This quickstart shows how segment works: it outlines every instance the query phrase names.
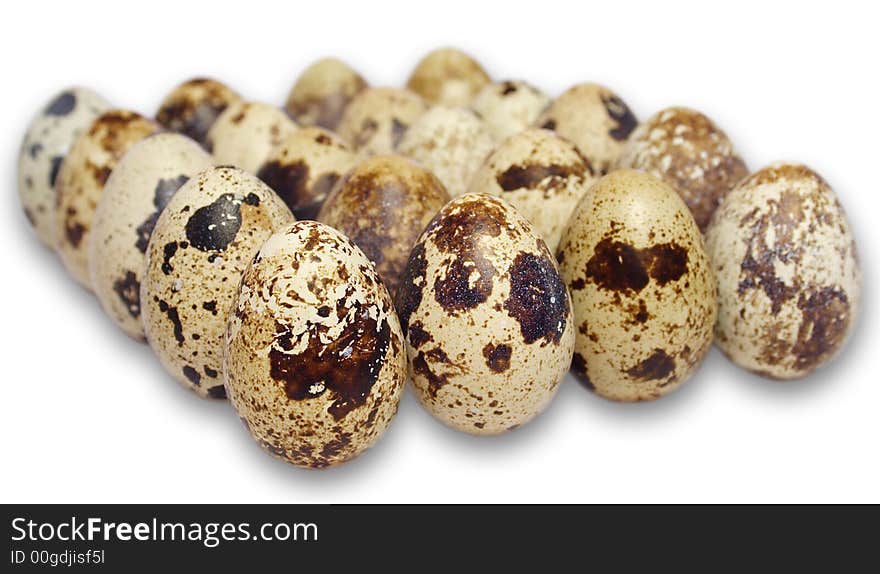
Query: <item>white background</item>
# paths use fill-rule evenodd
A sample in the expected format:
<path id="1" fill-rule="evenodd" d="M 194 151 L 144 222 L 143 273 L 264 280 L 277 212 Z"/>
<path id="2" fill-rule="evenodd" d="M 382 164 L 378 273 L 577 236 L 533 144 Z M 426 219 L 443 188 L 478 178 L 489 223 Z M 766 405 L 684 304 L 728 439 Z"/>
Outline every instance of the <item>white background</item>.
<path id="1" fill-rule="evenodd" d="M 137 11 L 122 3 L 22 2 L 7 5 L 0 21 L 4 73 L 0 112 L 3 197 L 0 212 L 2 387 L 0 499 L 4 502 L 805 502 L 832 501 L 880 502 L 880 391 L 876 273 L 880 243 L 878 17 L 868 2 L 835 2 L 823 10 L 792 2 L 691 3 L 479 2 L 385 3 L 278 2 L 194 3 L 179 1 L 138 3 Z M 192 75 L 215 75 L 250 98 L 281 104 L 298 72 L 317 57 L 334 54 L 350 62 L 374 84 L 402 84 L 418 58 L 429 49 L 449 43 L 474 53 L 495 78 L 525 78 L 555 95 L 576 81 L 599 81 L 617 90 L 642 120 L 667 105 L 689 105 L 708 113 L 727 131 L 753 170 L 775 159 L 798 159 L 814 167 L 835 186 L 855 230 L 864 268 L 864 307 L 854 338 L 834 363 L 802 382 L 774 383 L 736 369 L 714 349 L 697 375 L 674 394 L 654 403 L 616 404 L 597 398 L 568 379 L 548 410 L 531 424 L 499 438 L 470 437 L 442 427 L 407 394 L 391 428 L 373 449 L 345 466 L 323 471 L 300 470 L 265 455 L 250 438 L 227 403 L 202 401 L 166 376 L 148 348 L 125 337 L 32 234 L 17 202 L 15 164 L 19 143 L 31 115 L 56 91 L 69 84 L 89 85 L 120 106 L 153 114 L 165 92 Z"/>

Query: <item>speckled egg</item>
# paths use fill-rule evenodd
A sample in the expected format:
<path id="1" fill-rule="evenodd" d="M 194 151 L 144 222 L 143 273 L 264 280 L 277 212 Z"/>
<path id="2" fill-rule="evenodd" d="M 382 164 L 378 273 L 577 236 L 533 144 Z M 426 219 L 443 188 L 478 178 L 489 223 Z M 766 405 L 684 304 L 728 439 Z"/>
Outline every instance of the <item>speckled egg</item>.
<path id="1" fill-rule="evenodd" d="M 289 93 L 285 107 L 290 116 L 301 126 L 318 126 L 331 130 L 336 129 L 345 109 L 355 95 L 367 87 L 367 83 L 362 76 L 345 63 L 335 58 L 323 58 L 311 64 L 299 77 Z"/>
<path id="2" fill-rule="evenodd" d="M 156 116 L 157 121 L 167 129 L 186 135 L 204 145 L 208 131 L 219 116 L 230 104 L 241 99 L 236 92 L 217 80 L 205 78 L 194 78 L 181 84 L 171 91 L 161 104 Z"/>
<path id="3" fill-rule="evenodd" d="M 272 150 L 283 142 L 287 136 L 298 128 L 280 108 L 263 103 L 240 100 L 229 105 L 212 125 L 206 137 L 205 146 L 212 154 L 216 162 L 221 165 L 234 165 L 252 173 L 256 172 L 266 160 Z"/>
<path id="4" fill-rule="evenodd" d="M 410 373 L 416 395 L 429 412 L 449 426 L 472 434 L 498 434 L 525 424 L 544 409 L 552 399 L 571 362 L 574 334 L 570 300 L 551 253 L 529 224 L 511 205 L 498 198 L 484 194 L 466 194 L 451 201 L 437 214 L 413 248 L 395 301 L 407 344 Z"/>
<path id="5" fill-rule="evenodd" d="M 571 143 L 546 130 L 531 128 L 510 137 L 493 152 L 471 180 L 470 192 L 487 193 L 501 197 L 509 202 L 530 221 L 552 251 L 556 248 L 562 231 L 578 202 L 595 179 L 592 167 Z"/>
<path id="6" fill-rule="evenodd" d="M 230 401 L 257 442 L 272 455 L 300 466 L 319 468 L 342 463 L 360 454 L 379 439 L 396 412 L 406 379 L 406 358 L 400 326 L 388 293 L 363 253 L 346 236 L 316 221 L 302 221 L 283 229 L 266 241 L 243 276 L 241 288 L 230 315 L 226 339 L 225 370 Z"/>
<path id="7" fill-rule="evenodd" d="M 526 129 L 534 124 L 539 116 L 548 106 L 551 100 L 545 93 L 528 83 L 521 81 L 505 81 L 486 85 L 477 95 L 470 106 L 483 120 L 496 142 L 501 142 L 507 138 Z"/>
<path id="8" fill-rule="evenodd" d="M 340 137 L 329 131 L 318 127 L 309 127 L 299 129 L 289 134 L 282 143 L 271 152 L 264 163 L 257 172 L 259 178 L 271 187 L 286 203 L 298 220 L 307 219 L 315 219 L 328 194 L 341 177 L 358 163 L 359 157 Z"/>
<path id="9" fill-rule="evenodd" d="M 354 97 L 346 108 L 336 131 L 358 151 L 366 155 L 376 155 L 392 153 L 411 124 L 426 111 L 426 103 L 416 94 L 408 90 L 381 87 L 364 89 Z"/>
<path id="10" fill-rule="evenodd" d="M 226 318 L 236 295 L 241 276 L 262 243 L 272 234 L 295 220 L 289 210 L 273 191 L 255 177 L 236 167 L 223 166 L 208 169 L 191 178 L 172 197 L 158 218 L 147 248 L 146 263 L 140 296 L 145 333 L 148 341 L 165 368 L 179 382 L 203 397 L 225 398 L 225 391 L 221 369 Z"/>
<path id="11" fill-rule="evenodd" d="M 115 167 L 107 181 L 94 214 L 89 243 L 89 269 L 92 287 L 106 313 L 132 338 L 143 340 L 144 332 L 141 317 L 140 289 L 145 263 L 145 255 L 150 237 L 159 215 L 175 192 L 192 176 L 212 166 L 212 158 L 193 140 L 180 134 L 160 133 L 148 137 L 132 147 Z"/>
<path id="12" fill-rule="evenodd" d="M 608 88 L 592 83 L 574 85 L 555 99 L 536 122 L 539 127 L 556 131 L 560 135 L 575 144 L 600 174 L 605 174 L 612 168 L 620 155 L 628 138 L 637 125 L 637 119 L 624 101 Z"/>
<path id="13" fill-rule="evenodd" d="M 408 80 L 407 87 L 424 98 L 428 103 L 452 106 L 467 106 L 485 85 L 491 81 L 483 67 L 470 56 L 462 51 L 452 48 L 441 48 L 431 52 L 421 59 Z"/>
<path id="14" fill-rule="evenodd" d="M 337 229 L 353 240 L 375 266 L 380 277 L 390 292 L 395 293 L 412 247 L 428 223 L 450 198 L 442 184 L 431 172 L 400 156 L 375 156 L 358 165 L 329 196 L 318 216 L 318 220 Z"/>
<path id="15" fill-rule="evenodd" d="M 572 369 L 584 385 L 605 398 L 621 401 L 635 401 L 659 398 L 674 390 L 695 371 L 710 347 L 716 314 L 716 288 L 700 231 L 686 206 L 673 188 L 651 175 L 631 170 L 617 170 L 607 175 L 589 189 L 576 208 L 562 236 L 557 252 L 561 274 L 571 293 L 577 332 Z"/>
<path id="16" fill-rule="evenodd" d="M 748 171 L 744 162 L 734 149 L 726 134 L 709 118 L 700 112 L 687 108 L 676 107 L 662 110 L 638 127 L 632 134 L 617 163 L 619 167 L 636 169 L 647 172 L 663 180 L 677 190 L 691 211 L 700 229 L 704 231 L 717 207 L 733 186 L 745 177 Z"/>
<path id="17" fill-rule="evenodd" d="M 18 162 L 18 194 L 25 214 L 39 239 L 50 247 L 55 248 L 55 226 L 54 222 L 56 201 L 55 182 L 62 163 L 73 143 L 91 124 L 99 115 L 110 108 L 110 104 L 101 96 L 87 88 L 71 87 L 55 95 L 32 120 L 22 141 Z"/>
<path id="18" fill-rule="evenodd" d="M 60 168 L 56 183 L 56 200 L 55 233 L 56 249 L 63 263 L 74 278 L 86 288 L 91 289 L 88 258 L 88 245 L 94 214 L 105 184 L 116 164 L 133 145 L 160 130 L 160 125 L 134 112 L 123 110 L 110 110 L 98 116 L 88 129 L 77 138 Z"/>
<path id="19" fill-rule="evenodd" d="M 400 142 L 398 149 L 400 153 L 413 159 L 434 173 L 453 197 L 465 192 L 472 177 L 494 147 L 494 141 L 485 125 L 472 111 L 462 108 L 435 106 L 415 121 Z"/>
<path id="20" fill-rule="evenodd" d="M 802 164 L 777 163 L 756 172 L 736 186 L 718 209 L 706 233 L 707 244 L 717 280 L 719 296 L 719 315 L 716 327 L 716 344 L 734 363 L 750 370 L 775 379 L 801 378 L 832 359 L 841 349 L 852 330 L 860 311 L 861 275 L 855 243 L 843 209 L 829 184 L 818 174 Z"/>

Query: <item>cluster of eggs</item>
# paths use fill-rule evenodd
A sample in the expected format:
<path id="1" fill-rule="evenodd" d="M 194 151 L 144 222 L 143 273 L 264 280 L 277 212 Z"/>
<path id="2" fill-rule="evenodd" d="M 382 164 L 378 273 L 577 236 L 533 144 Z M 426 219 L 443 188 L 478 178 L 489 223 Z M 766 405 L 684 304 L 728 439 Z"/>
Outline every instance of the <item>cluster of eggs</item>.
<path id="1" fill-rule="evenodd" d="M 751 174 L 724 132 L 707 116 L 690 108 L 665 108 L 641 124 L 621 97 L 599 84 L 577 84 L 554 99 L 524 81 L 492 81 L 481 65 L 461 51 L 441 48 L 421 59 L 404 88 L 370 87 L 361 75 L 337 59 L 320 59 L 300 75 L 283 108 L 245 99 L 215 79 L 194 79 L 175 87 L 152 118 L 117 108 L 87 88 L 71 88 L 57 95 L 32 122 L 20 150 L 19 191 L 24 210 L 39 237 L 56 251 L 74 279 L 94 292 L 109 316 L 131 337 L 147 341 L 171 376 L 203 397 L 228 398 L 255 439 L 271 453 L 300 466 L 323 467 L 346 461 L 374 443 L 394 417 L 406 380 L 432 415 L 456 429 L 475 434 L 499 434 L 528 422 L 548 404 L 569 369 L 589 390 L 619 402 L 654 399 L 671 392 L 691 376 L 714 341 L 735 364 L 775 379 L 801 378 L 835 356 L 851 331 L 860 305 L 860 272 L 854 241 L 842 208 L 826 180 L 804 165 L 778 162 Z"/>

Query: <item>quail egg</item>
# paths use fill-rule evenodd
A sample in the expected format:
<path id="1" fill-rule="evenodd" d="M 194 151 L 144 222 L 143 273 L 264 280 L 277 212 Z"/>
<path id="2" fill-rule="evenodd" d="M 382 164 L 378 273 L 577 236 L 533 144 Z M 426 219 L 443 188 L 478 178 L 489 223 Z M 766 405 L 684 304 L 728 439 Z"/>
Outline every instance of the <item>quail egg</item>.
<path id="1" fill-rule="evenodd" d="M 584 385 L 605 398 L 621 401 L 634 401 L 659 398 L 674 390 L 695 371 L 710 347 L 716 314 L 716 290 L 711 268 L 699 229 L 684 203 L 673 188 L 651 175 L 631 170 L 616 170 L 605 176 L 590 188 L 576 207 L 557 249 L 560 271 L 572 297 L 577 332 L 572 368 Z"/>
<path id="2" fill-rule="evenodd" d="M 471 107 L 483 120 L 496 142 L 501 142 L 513 135 L 520 132 L 533 125 L 537 119 L 550 103 L 550 98 L 542 91 L 530 84 L 522 81 L 505 81 L 487 85 L 480 91 L 472 102 Z"/>
<path id="3" fill-rule="evenodd" d="M 452 48 L 443 48 L 432 51 L 420 60 L 408 80 L 407 87 L 424 98 L 428 103 L 452 106 L 467 106 L 485 85 L 490 82 L 490 78 L 481 65 L 465 52 Z"/>
<path id="4" fill-rule="evenodd" d="M 86 288 L 91 289 L 89 272 L 88 247 L 94 214 L 105 184 L 112 171 L 121 158 L 133 145 L 160 130 L 158 124 L 134 112 L 123 110 L 109 110 L 97 117 L 87 130 L 77 138 L 61 166 L 56 183 L 56 206 L 55 227 L 56 249 L 63 263 L 74 278 Z"/>
<path id="5" fill-rule="evenodd" d="M 776 163 L 756 172 L 735 187 L 716 212 L 705 235 L 719 290 L 719 314 L 716 330 L 716 344 L 735 364 L 777 380 L 801 378 L 832 359 L 842 348 L 859 315 L 861 296 L 861 272 L 853 235 L 842 207 L 830 185 L 816 172 L 802 164 Z"/>
<path id="6" fill-rule="evenodd" d="M 346 108 L 336 131 L 358 151 L 366 155 L 376 155 L 392 153 L 411 124 L 426 111 L 426 104 L 417 94 L 408 90 L 381 87 L 364 89 L 354 97 Z"/>
<path id="7" fill-rule="evenodd" d="M 62 163 L 74 141 L 102 113 L 110 108 L 110 104 L 101 96 L 89 89 L 80 87 L 71 87 L 55 95 L 32 120 L 23 139 L 18 160 L 18 193 L 24 212 L 39 239 L 48 246 L 55 248 L 55 182 Z"/>
<path id="8" fill-rule="evenodd" d="M 358 165 L 331 193 L 322 207 L 318 220 L 341 231 L 355 243 L 375 266 L 380 277 L 390 292 L 394 294 L 413 245 L 432 218 L 450 198 L 440 181 L 430 172 L 401 156 L 375 156 Z"/>
<path id="9" fill-rule="evenodd" d="M 206 137 L 205 146 L 212 154 L 217 163 L 223 165 L 234 165 L 254 174 L 265 161 L 272 150 L 283 142 L 286 136 L 295 130 L 296 126 L 281 109 L 263 103 L 240 100 L 229 105 L 214 122 Z"/>
<path id="10" fill-rule="evenodd" d="M 285 107 L 290 116 L 301 126 L 318 126 L 331 130 L 336 129 L 345 109 L 353 97 L 365 88 L 367 84 L 363 77 L 345 63 L 335 58 L 323 58 L 313 63 L 300 75 L 288 96 Z"/>
<path id="11" fill-rule="evenodd" d="M 455 429 L 474 434 L 499 434 L 528 422 L 547 406 L 570 366 L 574 337 L 570 299 L 551 253 L 526 220 L 507 202 L 487 194 L 464 194 L 444 206 L 428 226 L 412 250 L 396 299 L 396 306 L 407 343 L 408 360 L 415 394 L 432 415 Z"/>
<path id="12" fill-rule="evenodd" d="M 184 134 L 203 145 L 208 131 L 219 116 L 229 105 L 239 100 L 240 96 L 221 82 L 206 78 L 193 78 L 177 86 L 162 102 L 156 116 L 157 121 L 167 129 Z"/>
<path id="13" fill-rule="evenodd" d="M 144 334 L 141 312 L 140 291 L 148 242 L 160 213 L 176 191 L 194 175 L 212 166 L 211 157 L 193 140 L 183 135 L 171 133 L 160 133 L 148 137 L 132 147 L 115 167 L 107 181 L 94 214 L 88 248 L 88 260 L 92 287 L 106 313 L 132 338 L 143 340 Z"/>
<path id="14" fill-rule="evenodd" d="M 226 320 L 243 272 L 263 242 L 272 234 L 295 220 L 289 210 L 273 191 L 255 177 L 238 168 L 222 166 L 208 169 L 189 179 L 171 198 L 157 220 L 147 248 L 144 276 L 141 286 L 140 300 L 146 338 L 167 371 L 179 382 L 203 397 L 225 398 L 222 371 L 223 346 Z"/>

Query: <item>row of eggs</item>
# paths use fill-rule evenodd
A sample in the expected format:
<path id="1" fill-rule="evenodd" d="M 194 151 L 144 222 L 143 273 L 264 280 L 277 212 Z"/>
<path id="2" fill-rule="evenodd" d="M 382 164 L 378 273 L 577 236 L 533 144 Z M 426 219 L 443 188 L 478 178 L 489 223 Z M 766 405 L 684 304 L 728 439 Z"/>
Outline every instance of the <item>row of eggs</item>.
<path id="1" fill-rule="evenodd" d="M 18 185 L 22 204 L 39 237 L 54 247 L 74 278 L 94 291 L 110 317 L 131 337 L 146 338 L 169 373 L 203 397 L 228 397 L 253 435 L 269 451 L 298 465 L 325 466 L 348 460 L 373 443 L 391 420 L 408 375 L 422 404 L 446 424 L 474 434 L 496 434 L 525 423 L 545 408 L 569 367 L 587 387 L 612 400 L 633 401 L 661 397 L 689 378 L 714 341 L 736 364 L 774 378 L 801 378 L 834 356 L 852 330 L 860 299 L 860 273 L 852 233 L 832 189 L 817 173 L 799 164 L 774 164 L 751 175 L 724 133 L 703 113 L 671 107 L 640 124 L 621 98 L 602 86 L 580 83 L 553 100 L 524 81 L 493 82 L 477 62 L 459 51 L 442 48 L 423 58 L 404 89 L 369 87 L 360 75 L 335 58 L 317 61 L 300 76 L 283 109 L 246 100 L 216 80 L 198 79 L 179 85 L 162 103 L 155 120 L 112 106 L 92 91 L 79 87 L 62 92 L 34 119 L 21 147 Z"/>

